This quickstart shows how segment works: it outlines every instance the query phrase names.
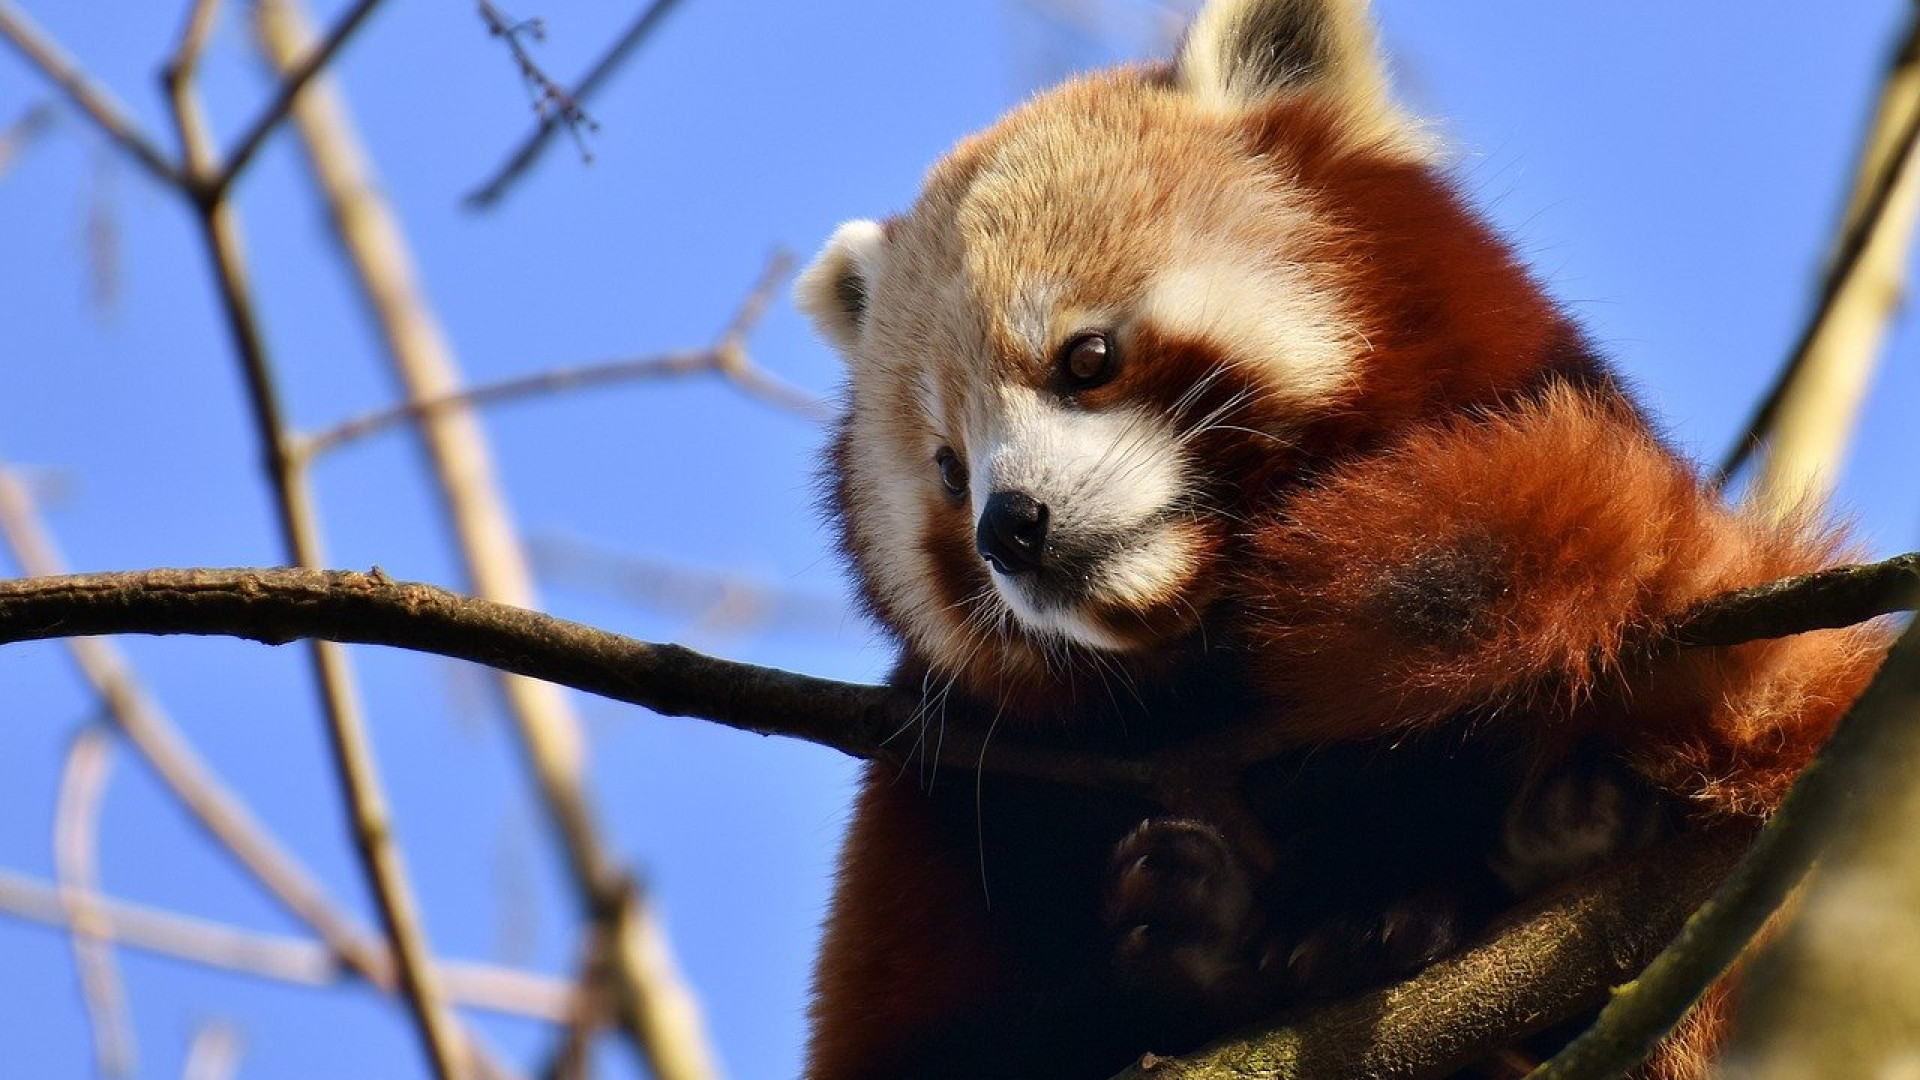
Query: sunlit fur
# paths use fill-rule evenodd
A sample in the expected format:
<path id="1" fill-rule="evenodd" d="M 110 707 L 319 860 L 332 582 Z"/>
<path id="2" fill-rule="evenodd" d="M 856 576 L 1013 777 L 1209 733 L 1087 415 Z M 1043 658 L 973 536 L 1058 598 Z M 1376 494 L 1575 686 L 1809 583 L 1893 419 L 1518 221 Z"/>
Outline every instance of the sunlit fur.
<path id="1" fill-rule="evenodd" d="M 1810 522 L 1779 524 L 1720 505 L 1661 441 L 1573 324 L 1454 190 L 1424 129 L 1394 105 L 1361 0 L 1212 0 L 1171 65 L 1099 73 L 1044 94 L 953 149 L 904 214 L 843 226 L 799 283 L 799 301 L 849 363 L 848 399 L 825 472 L 830 509 L 868 609 L 902 646 L 895 682 L 924 696 L 923 724 L 949 709 L 1105 748 L 1228 723 L 1266 723 L 1304 747 L 1370 746 L 1383 756 L 1474 750 L 1498 764 L 1499 790 L 1459 790 L 1458 800 L 1503 800 L 1590 746 L 1646 784 L 1682 827 L 1763 818 L 1869 676 L 1886 636 L 1871 626 L 1721 650 L 1633 650 L 1663 622 L 1709 594 L 1826 565 L 1843 554 L 1831 531 Z M 1091 904 L 1034 918 L 982 894 L 992 863 L 1019 867 L 1036 895 L 1080 895 L 1129 819 L 1083 793 L 1047 793 L 976 779 L 928 792 L 876 767 L 857 806 L 818 973 L 809 1080 L 908 1080 L 991 1075 L 1093 1080 L 1159 1044 L 1153 1014 L 1115 1011 L 1102 965 L 1076 969 L 1052 952 L 1097 935 Z M 994 571 L 974 548 L 988 494 L 1019 489 L 1049 506 L 1058 566 L 1014 577 Z M 1503 880 L 1530 888 L 1618 852 L 1578 829 L 1560 850 L 1499 852 Z M 1645 1076 L 1696 1077 L 1723 1027 L 1715 1006 L 1667 1044 Z M 1085 330 L 1109 334 L 1119 362 L 1113 379 L 1082 389 L 1062 377 L 1061 348 Z M 967 472 L 965 491 L 950 491 L 935 460 L 944 447 Z"/>

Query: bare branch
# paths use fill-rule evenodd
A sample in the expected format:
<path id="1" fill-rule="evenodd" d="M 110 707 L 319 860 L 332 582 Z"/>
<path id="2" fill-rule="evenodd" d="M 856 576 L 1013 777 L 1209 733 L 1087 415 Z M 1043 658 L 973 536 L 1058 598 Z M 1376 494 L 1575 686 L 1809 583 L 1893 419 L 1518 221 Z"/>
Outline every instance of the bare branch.
<path id="1" fill-rule="evenodd" d="M 345 652 L 330 642 L 315 640 L 308 649 L 353 836 L 398 964 L 399 982 L 438 1080 L 462 1080 L 466 1075 L 465 1039 L 457 1033 L 440 997 L 393 832 Z M 200 230 L 209 253 L 234 349 L 241 364 L 256 435 L 263 450 L 286 556 L 295 565 L 314 566 L 321 562 L 318 525 L 309 485 L 294 454 L 245 267 L 236 212 L 223 195 L 224 183 L 205 184 L 214 166 L 204 116 L 189 70 L 171 70 L 166 80 L 177 126 L 186 151 Z M 369 10 L 375 0 L 362 0 L 355 11 Z M 308 78 L 320 67 L 314 63 L 304 69 Z"/>
<path id="2" fill-rule="evenodd" d="M 1899 281 L 1920 198 L 1920 182 L 1911 166 L 1916 141 L 1920 141 L 1920 12 L 1914 12 L 1886 79 L 1874 124 L 1857 171 L 1854 195 L 1812 314 L 1774 382 L 1711 481 L 1716 490 L 1724 488 L 1754 454 L 1791 417 L 1793 430 L 1781 430 L 1755 491 L 1772 506 L 1791 506 L 1824 486 L 1815 478 L 1833 473 L 1878 354 L 1885 327 L 1898 301 Z"/>
<path id="3" fill-rule="evenodd" d="M 345 108 L 325 83 L 319 83 L 293 107 L 309 164 L 328 205 L 344 253 L 385 340 L 396 373 L 410 400 L 444 399 L 459 392 L 461 377 L 453 351 L 414 272 L 406 241 L 367 163 Z M 579 725 L 568 700 L 551 685 L 508 676 L 501 685 L 550 818 L 565 846 L 576 894 L 586 916 L 627 935 L 653 925 L 653 916 L 638 907 L 601 840 L 585 787 Z M 492 600 L 527 606 L 537 604 L 531 575 L 492 465 L 483 430 L 469 407 L 453 406 L 422 414 L 417 432 L 444 501 L 475 592 Z M 613 946 L 623 1025 L 653 1072 L 665 1080 L 709 1080 L 718 1074 L 697 1009 L 666 1011 L 660 1003 L 690 1001 L 668 956 L 644 970 L 624 962 L 641 954 L 628 942 Z M 270 61 L 283 69 L 308 48 L 311 34 L 297 0 L 260 0 L 256 30 Z"/>
<path id="4" fill-rule="evenodd" d="M 751 362 L 743 344 L 792 262 L 790 256 L 777 252 L 721 338 L 710 348 L 551 369 L 415 399 L 352 418 L 307 437 L 300 441 L 300 453 L 309 459 L 409 421 L 419 421 L 458 407 L 484 406 L 536 396 L 619 383 L 718 374 L 756 398 L 812 420 L 825 421 L 832 413 L 825 401 L 781 381 Z"/>
<path id="5" fill-rule="evenodd" d="M 81 674 L 105 706 L 110 719 L 213 840 L 223 847 L 290 912 L 315 931 L 343 965 L 388 993 L 395 989 L 385 949 L 331 899 L 316 879 L 202 761 L 167 714 L 144 689 L 130 664 L 109 639 L 81 636 L 65 642 Z M 0 536 L 25 572 L 41 577 L 64 573 L 63 561 L 34 512 L 25 485 L 9 470 L 0 466 Z"/>
<path id="6" fill-rule="evenodd" d="M 222 170 L 212 184 L 211 193 L 217 195 L 227 190 L 249 164 L 260 147 L 286 117 L 302 91 L 331 61 L 378 5 L 381 0 L 356 0 L 328 33 L 299 61 L 288 66 L 287 73 L 272 99 L 226 157 Z"/>
<path id="7" fill-rule="evenodd" d="M 588 100 L 633 52 L 651 36 L 680 0 L 652 0 L 567 96 L 572 101 L 582 103 Z M 537 159 L 560 125 L 554 117 L 549 114 L 495 174 L 466 198 L 467 206 L 477 209 L 490 209 Z"/>
<path id="8" fill-rule="evenodd" d="M 93 1031 L 97 1068 L 103 1076 L 129 1077 L 135 1069 L 136 1052 L 125 992 L 112 953 L 112 935 L 103 917 L 89 899 L 97 891 L 99 810 L 110 773 L 112 745 L 102 728 L 90 725 L 82 727 L 70 744 L 57 794 L 53 850 L 60 894 L 67 918 L 88 1021 Z"/>
<path id="9" fill-rule="evenodd" d="M 241 637 L 274 645 L 305 638 L 390 646 L 462 659 L 645 707 L 665 715 L 696 716 L 741 730 L 804 739 L 857 757 L 900 762 L 905 754 L 889 738 L 916 715 L 917 697 L 891 688 L 834 681 L 714 658 L 675 645 L 646 643 L 540 613 L 459 595 L 425 584 L 397 582 L 380 573 L 286 569 L 201 569 L 87 574 L 0 582 L 0 643 L 105 633 L 196 634 Z M 1764 602 L 1772 614 L 1754 636 L 1779 636 L 1856 622 L 1910 607 L 1920 571 L 1920 553 L 1860 569 L 1828 571 L 1771 593 Z M 1143 792 L 1155 782 L 1145 763 L 995 740 L 986 769 L 1075 784 Z M 978 733 L 949 729 L 940 759 L 966 768 L 980 764 Z M 1711 627 L 1720 609 L 1711 601 L 1661 635 L 1685 642 L 1695 622 Z M 1829 590 L 1833 575 L 1880 582 L 1891 591 L 1881 596 Z M 1730 603 L 1748 603 L 1750 592 L 1735 592 Z"/>
<path id="10" fill-rule="evenodd" d="M 179 170 L 146 134 L 140 131 L 123 106 L 105 89 L 96 85 L 61 48 L 9 0 L 0 0 L 0 38 L 4 38 L 41 74 L 62 88 L 70 101 L 108 137 L 142 165 L 154 177 L 170 187 L 182 187 L 184 180 Z"/>
<path id="11" fill-rule="evenodd" d="M 335 987 L 360 975 L 343 965 L 337 953 L 324 943 L 248 931 L 202 919 L 165 912 L 87 892 L 78 895 L 96 917 L 103 932 L 120 945 L 244 975 L 319 988 Z M 450 999 L 468 1007 L 557 1023 L 565 1023 L 573 1013 L 575 989 L 563 980 L 493 965 L 443 962 L 438 967 Z M 70 895 L 59 888 L 7 870 L 0 870 L 0 913 L 64 930 L 72 926 L 68 903 Z M 389 955 L 378 950 L 370 983 L 391 988 L 394 980 Z"/>
<path id="12" fill-rule="evenodd" d="M 218 1019 L 199 1025 L 190 1043 L 182 1071 L 182 1080 L 230 1080 L 236 1073 L 241 1056 L 242 1044 L 238 1033 L 231 1024 Z"/>
<path id="13" fill-rule="evenodd" d="M 173 57 L 169 64 L 169 80 L 192 79 L 209 41 L 221 6 L 221 0 L 193 0 Z"/>
<path id="14" fill-rule="evenodd" d="M 576 145 L 584 162 L 592 162 L 592 155 L 582 132 L 598 131 L 598 125 L 584 110 L 576 99 L 550 77 L 533 59 L 522 38 L 530 37 L 537 42 L 544 41 L 544 23 L 538 18 L 522 21 L 510 19 L 488 0 L 477 0 L 478 11 L 490 34 L 505 43 L 527 89 L 533 109 L 543 124 L 554 123 L 565 126 Z"/>

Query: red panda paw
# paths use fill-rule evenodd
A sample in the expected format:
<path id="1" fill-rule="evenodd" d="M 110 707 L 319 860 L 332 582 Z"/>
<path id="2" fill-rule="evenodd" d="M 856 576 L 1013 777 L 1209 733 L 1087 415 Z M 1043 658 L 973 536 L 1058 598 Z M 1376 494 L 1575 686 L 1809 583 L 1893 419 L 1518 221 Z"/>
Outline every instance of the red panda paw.
<path id="1" fill-rule="evenodd" d="M 1507 888 L 1519 896 L 1531 895 L 1619 857 L 1641 850 L 1672 831 L 1673 826 L 1661 797 L 1623 763 L 1594 746 L 1587 746 L 1525 786 L 1506 810 L 1499 846 L 1491 861 L 1493 870 Z"/>
<path id="2" fill-rule="evenodd" d="M 1199 821 L 1176 818 L 1151 818 L 1140 823 L 1117 846 L 1109 864 L 1101 916 L 1113 944 L 1113 964 L 1123 985 L 1169 1013 L 1203 1023 L 1229 1019 L 1224 1013 L 1246 1008 L 1255 976 L 1252 943 L 1259 929 L 1253 884 L 1245 868 L 1218 831 Z"/>
<path id="3" fill-rule="evenodd" d="M 1439 885 L 1387 902 L 1377 908 L 1341 912 L 1317 922 L 1293 940 L 1276 939 L 1262 963 L 1282 981 L 1288 1000 L 1311 1001 L 1330 999 L 1402 978 L 1457 950 L 1478 922 L 1471 916 L 1476 904 L 1469 888 Z"/>

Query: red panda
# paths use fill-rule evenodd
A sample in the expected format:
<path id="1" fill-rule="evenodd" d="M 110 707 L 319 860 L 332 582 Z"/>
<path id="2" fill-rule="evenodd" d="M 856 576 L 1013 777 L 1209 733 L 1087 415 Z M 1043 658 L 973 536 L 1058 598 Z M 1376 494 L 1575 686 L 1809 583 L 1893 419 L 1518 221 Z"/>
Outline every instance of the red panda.
<path id="1" fill-rule="evenodd" d="M 1457 193 L 1427 132 L 1392 100 L 1363 0 L 1209 0 L 1172 64 L 1118 69 L 1062 85 L 957 145 L 904 215 L 843 225 L 795 287 L 802 305 L 850 366 L 846 406 L 825 471 L 830 509 L 868 611 L 901 645 L 893 683 L 922 694 L 924 724 L 955 716 L 1093 748 L 1133 752 L 1230 725 L 1261 724 L 1296 738 L 1301 752 L 1261 768 L 1244 793 L 1275 835 L 1275 867 L 1258 875 L 1212 826 L 1127 800 L 982 774 L 918 785 L 887 767 L 869 769 L 854 813 L 817 972 L 809 1080 L 1099 1079 L 1146 1052 L 1179 1052 L 1284 1004 L 1331 996 L 1405 973 L 1455 947 L 1515 899 L 1668 830 L 1764 818 L 1871 672 L 1885 641 L 1875 629 L 1833 631 L 1715 651 L 1634 653 L 1625 646 L 1703 596 L 1829 564 L 1838 552 L 1830 531 L 1724 507 L 1667 446 L 1579 330 Z M 1669 1041 L 1647 1076 L 1694 1076 L 1718 1029 L 1703 1019 Z"/>

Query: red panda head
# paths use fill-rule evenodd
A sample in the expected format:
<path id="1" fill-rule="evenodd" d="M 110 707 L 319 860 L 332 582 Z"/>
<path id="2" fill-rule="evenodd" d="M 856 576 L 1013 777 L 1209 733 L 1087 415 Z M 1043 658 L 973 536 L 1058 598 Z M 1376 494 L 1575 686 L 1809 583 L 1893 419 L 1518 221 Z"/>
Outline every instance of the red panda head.
<path id="1" fill-rule="evenodd" d="M 800 302 L 850 365 L 848 411 L 835 440 L 831 497 L 869 606 L 931 674 L 1022 713 L 1072 712 L 1080 685 L 1145 674 L 1199 646 L 1246 519 L 1320 460 L 1387 441 L 1396 430 L 1519 384 L 1565 329 L 1548 303 L 1431 167 L 1432 141 L 1391 101 L 1362 0 L 1212 0 L 1170 68 L 1125 69 L 1062 85 L 962 143 L 933 170 L 911 211 L 886 221 L 844 224 L 796 286 Z"/>

